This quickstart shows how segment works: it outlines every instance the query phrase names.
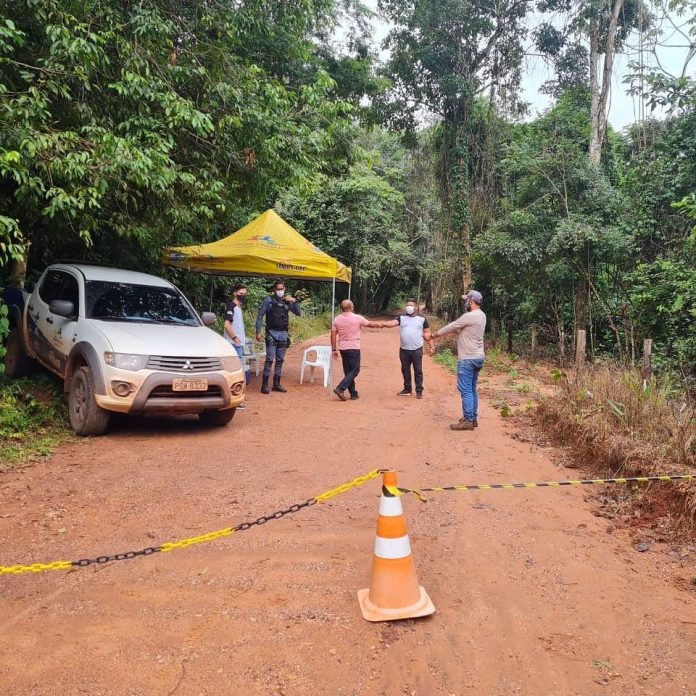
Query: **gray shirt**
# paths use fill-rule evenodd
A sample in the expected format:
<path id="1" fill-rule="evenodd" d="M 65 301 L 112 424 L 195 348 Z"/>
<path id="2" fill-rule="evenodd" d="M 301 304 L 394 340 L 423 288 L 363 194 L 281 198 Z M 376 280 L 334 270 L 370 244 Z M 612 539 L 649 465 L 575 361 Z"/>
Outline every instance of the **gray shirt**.
<path id="1" fill-rule="evenodd" d="M 423 334 L 423 330 L 430 328 L 426 318 L 419 315 L 414 315 L 402 314 L 396 319 L 399 323 L 400 337 L 400 347 L 404 350 L 417 350 L 423 347 L 424 343 Z"/>
<path id="2" fill-rule="evenodd" d="M 437 335 L 442 335 L 454 332 L 458 332 L 457 339 L 457 352 L 459 360 L 467 359 L 484 358 L 484 347 L 483 340 L 486 323 L 486 315 L 479 308 L 464 314 L 454 321 L 439 330 Z"/>

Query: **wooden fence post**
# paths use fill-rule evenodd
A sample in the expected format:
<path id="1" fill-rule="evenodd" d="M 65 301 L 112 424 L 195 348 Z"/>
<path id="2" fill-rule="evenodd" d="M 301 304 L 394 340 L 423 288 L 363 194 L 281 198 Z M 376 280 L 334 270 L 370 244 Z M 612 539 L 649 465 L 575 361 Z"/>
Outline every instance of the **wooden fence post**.
<path id="1" fill-rule="evenodd" d="M 586 339 L 586 331 L 581 329 L 577 330 L 576 339 L 576 372 L 579 374 L 583 370 L 585 361 Z"/>
<path id="2" fill-rule="evenodd" d="M 531 327 L 531 361 L 535 363 L 536 357 L 537 332 L 537 326 L 534 322 Z"/>
<path id="3" fill-rule="evenodd" d="M 652 377 L 652 371 L 651 356 L 653 339 L 644 339 L 643 346 L 643 365 L 642 369 L 643 383 L 643 389 L 645 390 Z"/>

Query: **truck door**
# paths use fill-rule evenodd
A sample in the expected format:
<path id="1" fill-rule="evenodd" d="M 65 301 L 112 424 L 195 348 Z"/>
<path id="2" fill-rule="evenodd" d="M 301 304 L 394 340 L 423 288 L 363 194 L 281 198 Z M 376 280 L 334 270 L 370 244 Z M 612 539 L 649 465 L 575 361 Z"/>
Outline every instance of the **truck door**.
<path id="1" fill-rule="evenodd" d="M 68 355 L 72 346 L 76 330 L 76 319 L 79 312 L 79 287 L 77 279 L 73 274 L 63 270 L 50 270 L 43 277 L 36 292 L 32 295 L 28 308 L 28 317 L 29 339 L 37 358 L 47 367 L 61 375 L 64 374 Z M 74 303 L 75 309 L 75 318 L 66 318 L 53 314 L 50 310 L 50 303 L 54 300 L 66 300 Z"/>

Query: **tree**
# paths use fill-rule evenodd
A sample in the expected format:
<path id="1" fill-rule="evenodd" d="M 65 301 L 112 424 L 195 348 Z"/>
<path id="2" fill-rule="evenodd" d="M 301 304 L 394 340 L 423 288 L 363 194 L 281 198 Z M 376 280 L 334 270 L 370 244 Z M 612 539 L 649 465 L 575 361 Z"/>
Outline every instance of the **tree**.
<path id="1" fill-rule="evenodd" d="M 0 23 L 0 213 L 5 236 L 23 236 L 38 267 L 58 253 L 82 257 L 85 247 L 95 244 L 94 257 L 144 266 L 158 266 L 160 250 L 167 243 L 201 241 L 244 221 L 251 212 L 270 206 L 284 187 L 306 185 L 340 148 L 344 130 L 350 126 L 351 105 L 336 96 L 335 84 L 316 55 L 320 29 L 333 11 L 333 0 L 308 4 L 251 2 L 239 8 L 229 2 L 191 3 L 183 0 L 113 3 L 67 0 L 18 0 L 4 4 Z"/>
<path id="2" fill-rule="evenodd" d="M 385 70 L 394 85 L 383 110 L 392 126 L 413 133 L 424 114 L 432 114 L 441 120 L 439 127 L 439 186 L 447 218 L 447 229 L 442 247 L 457 255 L 447 282 L 472 286 L 471 251 L 472 221 L 471 150 L 471 113 L 476 97 L 490 90 L 494 101 L 509 110 L 513 109 L 523 51 L 520 43 L 526 31 L 523 21 L 532 4 L 531 0 L 506 0 L 493 4 L 452 0 L 381 0 L 379 6 L 394 26 L 385 43 L 392 53 Z M 439 298 L 433 293 L 436 309 Z"/>
<path id="3" fill-rule="evenodd" d="M 284 216 L 315 244 L 353 268 L 353 293 L 357 303 L 364 311 L 383 311 L 396 291 L 406 292 L 412 286 L 417 262 L 413 246 L 406 232 L 406 213 L 403 189 L 406 153 L 396 137 L 382 131 L 364 132 L 357 134 L 355 160 L 342 177 L 321 176 L 310 194 L 300 191 L 289 192 L 280 199 L 278 206 Z"/>

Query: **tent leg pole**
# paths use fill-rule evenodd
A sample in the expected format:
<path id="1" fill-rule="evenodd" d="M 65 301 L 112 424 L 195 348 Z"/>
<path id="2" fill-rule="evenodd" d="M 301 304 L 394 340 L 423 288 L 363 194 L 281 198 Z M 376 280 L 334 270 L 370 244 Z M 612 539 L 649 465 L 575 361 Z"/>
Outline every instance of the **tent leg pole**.
<path id="1" fill-rule="evenodd" d="M 212 276 L 211 279 L 210 291 L 209 304 L 209 312 L 212 312 L 213 292 L 214 288 L 214 279 Z"/>
<path id="2" fill-rule="evenodd" d="M 336 280 L 334 276 L 332 283 L 332 300 L 331 305 L 332 321 L 332 325 L 334 320 L 336 315 L 335 306 L 336 284 Z M 329 387 L 331 391 L 333 388 L 333 354 L 331 357 L 331 361 L 329 365 Z"/>

